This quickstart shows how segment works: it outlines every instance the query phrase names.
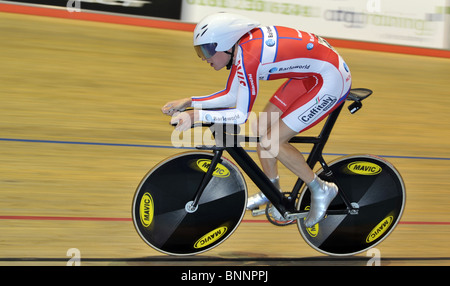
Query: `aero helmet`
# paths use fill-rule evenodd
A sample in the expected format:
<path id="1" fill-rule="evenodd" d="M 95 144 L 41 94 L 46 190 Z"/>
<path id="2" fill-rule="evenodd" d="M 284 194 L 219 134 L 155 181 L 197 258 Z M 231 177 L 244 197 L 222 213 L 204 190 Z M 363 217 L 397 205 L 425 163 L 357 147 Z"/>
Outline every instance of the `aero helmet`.
<path id="1" fill-rule="evenodd" d="M 194 46 L 198 56 L 204 59 L 207 59 L 211 57 L 218 51 L 227 51 L 234 46 L 239 39 L 248 32 L 260 24 L 256 21 L 239 15 L 228 13 L 216 13 L 205 17 L 198 23 L 195 29 L 193 38 Z"/>

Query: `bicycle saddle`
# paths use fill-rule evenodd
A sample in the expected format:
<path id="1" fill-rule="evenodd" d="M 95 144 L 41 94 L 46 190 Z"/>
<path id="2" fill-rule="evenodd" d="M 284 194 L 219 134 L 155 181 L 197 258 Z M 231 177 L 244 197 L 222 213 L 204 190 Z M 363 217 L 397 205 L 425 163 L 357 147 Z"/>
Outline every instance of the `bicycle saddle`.
<path id="1" fill-rule="evenodd" d="M 358 101 L 358 102 L 363 100 L 372 94 L 372 90 L 364 88 L 353 88 L 355 89 L 351 89 L 347 98 L 347 100 Z"/>
<path id="2" fill-rule="evenodd" d="M 364 88 L 355 88 L 350 90 L 349 94 L 346 100 L 349 101 L 353 101 L 353 103 L 349 106 L 348 107 L 349 111 L 353 114 L 357 111 L 362 108 L 362 103 L 360 102 L 372 94 L 372 90 Z"/>

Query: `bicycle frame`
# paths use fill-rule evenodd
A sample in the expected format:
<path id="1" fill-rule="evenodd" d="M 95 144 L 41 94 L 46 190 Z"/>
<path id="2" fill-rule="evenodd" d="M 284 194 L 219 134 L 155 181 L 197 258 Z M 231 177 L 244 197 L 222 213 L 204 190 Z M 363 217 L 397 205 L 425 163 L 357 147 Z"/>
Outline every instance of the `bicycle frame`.
<path id="1" fill-rule="evenodd" d="M 272 224 L 279 226 L 289 225 L 296 221 L 299 231 L 306 242 L 312 247 L 320 252 L 330 255 L 351 255 L 360 253 L 380 243 L 396 226 L 403 212 L 405 203 L 405 190 L 404 183 L 399 173 L 392 164 L 376 156 L 368 154 L 359 154 L 343 156 L 326 163 L 322 153 L 344 104 L 343 103 L 330 112 L 317 136 L 294 136 L 289 143 L 311 144 L 312 147 L 306 161 L 312 170 L 319 162 L 321 168 L 317 173 L 322 179 L 337 184 L 339 190 L 337 198 L 330 203 L 326 215 L 339 215 L 320 222 L 320 233 L 318 225 L 308 229 L 302 221 L 308 214 L 311 206 L 310 193 L 305 183 L 301 179 L 297 179 L 290 193 L 283 193 L 273 184 L 243 146 L 249 146 L 241 143 L 259 142 L 259 137 L 241 135 L 240 126 L 208 123 L 196 123 L 191 127 L 209 127 L 215 140 L 212 146 L 200 146 L 196 148 L 210 152 L 188 152 L 169 157 L 151 169 L 138 186 L 133 201 L 133 220 L 136 230 L 144 241 L 155 249 L 167 254 L 180 255 L 190 255 L 204 252 L 219 245 L 232 234 L 242 220 L 246 211 L 247 190 L 242 172 L 246 173 L 254 183 L 270 201 L 263 209 L 252 210 L 253 215 L 265 215 Z M 372 93 L 369 89 L 352 89 L 347 98 L 351 103 L 348 108 L 352 114 L 362 107 L 361 101 Z M 241 170 L 229 160 L 222 157 L 224 150 L 228 153 Z M 167 178 L 181 178 L 167 185 Z"/>
<path id="2" fill-rule="evenodd" d="M 207 125 L 203 124 L 202 126 L 209 126 L 216 140 L 222 140 L 221 144 L 216 144 L 216 146 L 200 146 L 196 149 L 207 150 L 212 150 L 214 153 L 214 157 L 193 201 L 192 208 L 196 207 L 202 193 L 210 179 L 217 164 L 224 151 L 228 153 L 281 214 L 287 219 L 297 219 L 306 216 L 307 211 L 303 210 L 297 210 L 295 204 L 301 189 L 305 184 L 299 177 L 288 197 L 283 195 L 273 184 L 257 164 L 239 144 L 241 142 L 257 142 L 258 138 L 226 133 L 227 126 L 222 125 L 221 134 L 216 133 L 217 129 L 212 125 Z M 312 170 L 318 161 L 324 170 L 324 174 L 331 180 L 339 186 L 339 184 L 333 177 L 323 157 L 322 152 L 327 142 L 332 130 L 345 103 L 343 103 L 332 112 L 328 116 L 323 127 L 318 136 L 296 136 L 290 139 L 289 143 L 314 144 L 306 161 Z M 358 205 L 349 201 L 343 189 L 340 188 L 338 193 L 345 204 L 346 208 L 338 210 L 328 210 L 326 214 L 358 214 Z M 364 98 L 350 98 L 355 102 L 348 109 L 353 113 L 361 107 L 360 101 Z M 232 147 L 228 147 L 227 141 L 231 138 L 233 141 Z"/>

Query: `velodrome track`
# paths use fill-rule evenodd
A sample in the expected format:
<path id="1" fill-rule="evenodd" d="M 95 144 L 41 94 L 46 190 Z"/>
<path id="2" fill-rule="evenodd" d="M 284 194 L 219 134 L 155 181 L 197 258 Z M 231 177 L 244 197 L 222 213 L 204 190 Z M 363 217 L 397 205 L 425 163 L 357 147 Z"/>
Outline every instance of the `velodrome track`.
<path id="1" fill-rule="evenodd" d="M 226 71 L 216 72 L 197 58 L 192 48 L 191 32 L 10 13 L 0 13 L 0 57 L 1 66 L 0 77 L 0 193 L 0 265 L 65 265 L 71 257 L 67 250 L 75 248 L 81 252 L 81 265 L 366 265 L 371 256 L 364 254 L 343 258 L 328 257 L 317 252 L 303 241 L 295 225 L 279 228 L 270 224 L 261 217 L 246 216 L 234 235 L 218 247 L 206 253 L 192 257 L 169 257 L 150 248 L 138 237 L 131 220 L 131 203 L 135 189 L 146 172 L 159 161 L 181 151 L 173 147 L 170 140 L 173 129 L 168 124 L 169 118 L 161 114 L 160 107 L 168 101 L 186 96 L 207 94 L 222 89 L 228 76 Z M 450 231 L 450 184 L 448 178 L 450 167 L 450 147 L 449 89 L 450 59 L 445 58 L 338 48 L 352 70 L 354 86 L 374 89 L 374 94 L 364 102 L 364 108 L 353 116 L 344 110 L 325 149 L 326 159 L 333 159 L 341 154 L 370 153 L 382 156 L 394 164 L 402 174 L 407 190 L 407 205 L 401 221 L 394 232 L 377 249 L 381 252 L 381 265 L 450 265 L 450 248 L 448 243 Z M 280 82 L 263 82 L 255 110 L 261 110 L 265 102 L 278 86 Z M 282 187 L 288 189 L 294 180 L 287 170 L 281 168 Z M 248 181 L 250 195 L 258 191 Z"/>

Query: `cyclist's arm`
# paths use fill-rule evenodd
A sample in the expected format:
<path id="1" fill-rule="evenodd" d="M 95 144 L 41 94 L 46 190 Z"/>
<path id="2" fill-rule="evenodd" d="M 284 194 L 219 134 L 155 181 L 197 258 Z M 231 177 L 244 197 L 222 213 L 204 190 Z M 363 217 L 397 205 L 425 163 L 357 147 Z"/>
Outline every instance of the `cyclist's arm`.
<path id="1" fill-rule="evenodd" d="M 195 108 L 202 108 L 199 112 L 199 120 L 208 122 L 234 124 L 242 124 L 246 122 L 247 118 L 257 94 L 258 90 L 258 80 L 257 71 L 259 62 L 255 62 L 250 59 L 248 64 L 244 66 L 244 61 L 242 57 L 242 52 L 240 49 L 237 56 L 237 65 L 233 65 L 227 84 L 227 88 L 223 91 L 204 97 L 192 97 L 192 106 Z M 222 110 L 204 110 L 210 108 L 223 108 L 225 107 L 235 107 Z"/>
<path id="2" fill-rule="evenodd" d="M 236 104 L 236 95 L 238 86 L 235 83 L 236 70 L 236 66 L 234 64 L 231 70 L 225 89 L 221 91 L 205 96 L 191 98 L 192 101 L 191 106 L 195 108 L 201 109 L 222 108 L 234 107 Z"/>

